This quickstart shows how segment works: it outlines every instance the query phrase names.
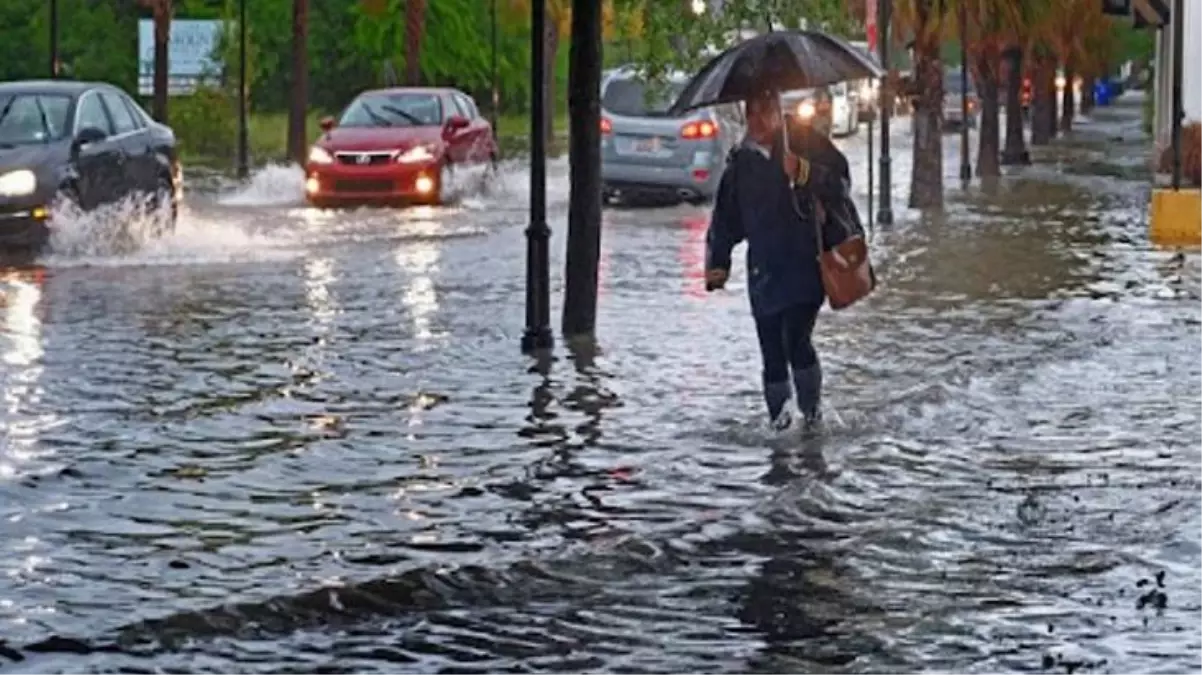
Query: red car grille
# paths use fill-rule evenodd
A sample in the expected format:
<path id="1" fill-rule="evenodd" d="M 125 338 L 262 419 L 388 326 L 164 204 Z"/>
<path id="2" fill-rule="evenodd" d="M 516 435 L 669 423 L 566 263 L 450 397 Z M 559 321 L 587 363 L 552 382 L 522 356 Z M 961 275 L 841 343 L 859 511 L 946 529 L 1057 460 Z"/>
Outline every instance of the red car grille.
<path id="1" fill-rule="evenodd" d="M 388 164 L 391 160 L 391 154 L 371 153 L 338 153 L 336 156 L 339 164 L 363 166 Z"/>
<path id="2" fill-rule="evenodd" d="M 390 180 L 345 179 L 335 181 L 334 188 L 336 192 L 361 193 L 386 192 L 391 192 L 394 188 L 394 182 Z"/>

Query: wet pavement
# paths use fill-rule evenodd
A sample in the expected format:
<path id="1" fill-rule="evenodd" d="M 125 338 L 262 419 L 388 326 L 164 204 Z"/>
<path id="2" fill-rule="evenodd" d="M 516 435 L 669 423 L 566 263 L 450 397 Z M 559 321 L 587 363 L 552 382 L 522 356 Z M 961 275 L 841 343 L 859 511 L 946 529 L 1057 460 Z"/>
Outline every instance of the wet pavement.
<path id="1" fill-rule="evenodd" d="M 927 219 L 899 208 L 899 223 L 874 238 L 883 286 L 861 307 L 820 316 L 817 340 L 827 373 L 827 432 L 818 439 L 771 435 L 760 417 L 758 358 L 739 263 L 729 291 L 707 295 L 700 289 L 705 208 L 615 209 L 606 212 L 598 347 L 557 351 L 552 362 L 520 356 L 526 175 L 511 165 L 500 183 L 445 210 L 314 212 L 299 205 L 299 174 L 281 167 L 264 171 L 245 190 L 193 195 L 178 234 L 133 253 L 115 253 L 83 222 L 59 237 L 60 250 L 35 265 L 6 268 L 0 283 L 0 671 L 468 672 L 485 671 L 861 672 L 902 671 L 1182 672 L 1200 670 L 1202 358 L 1199 255 L 1153 249 L 1145 237 L 1146 178 L 1065 171 L 1075 156 L 1093 161 L 1138 120 L 1138 103 L 1095 115 L 1098 140 L 1052 149 L 1059 161 L 1020 170 L 990 188 L 949 186 L 948 213 Z M 553 292 L 559 297 L 567 187 L 563 160 L 552 164 Z M 904 203 L 909 160 L 896 160 L 897 204 Z M 863 135 L 842 142 L 863 175 Z M 957 173 L 957 140 L 948 135 L 946 173 Z"/>

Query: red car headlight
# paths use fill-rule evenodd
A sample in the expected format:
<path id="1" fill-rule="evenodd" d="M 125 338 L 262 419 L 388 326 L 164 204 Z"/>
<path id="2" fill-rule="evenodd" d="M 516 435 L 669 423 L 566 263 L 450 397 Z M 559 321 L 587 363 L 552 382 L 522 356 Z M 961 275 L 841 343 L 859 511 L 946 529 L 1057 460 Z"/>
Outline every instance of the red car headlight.
<path id="1" fill-rule="evenodd" d="M 423 145 L 418 145 L 398 154 L 395 160 L 399 163 L 406 164 L 413 164 L 429 162 L 436 159 L 436 154 L 431 148 Z"/>
<path id="2" fill-rule="evenodd" d="M 313 164 L 332 164 L 334 159 L 331 153 L 325 149 L 319 146 L 313 146 L 308 155 L 308 161 Z"/>

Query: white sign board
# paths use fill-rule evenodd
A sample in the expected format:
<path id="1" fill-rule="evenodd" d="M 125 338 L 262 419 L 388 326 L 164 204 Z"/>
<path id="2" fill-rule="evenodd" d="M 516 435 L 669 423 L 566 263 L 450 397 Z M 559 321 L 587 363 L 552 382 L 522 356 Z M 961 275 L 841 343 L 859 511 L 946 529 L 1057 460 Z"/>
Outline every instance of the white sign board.
<path id="1" fill-rule="evenodd" d="M 215 20 L 172 20 L 168 46 L 168 81 L 170 94 L 175 95 L 191 93 L 202 79 L 218 77 L 221 71 L 221 64 L 213 58 L 222 32 L 222 22 Z M 154 56 L 154 23 L 152 19 L 141 19 L 138 26 L 139 82 L 139 95 L 151 95 L 153 90 Z"/>

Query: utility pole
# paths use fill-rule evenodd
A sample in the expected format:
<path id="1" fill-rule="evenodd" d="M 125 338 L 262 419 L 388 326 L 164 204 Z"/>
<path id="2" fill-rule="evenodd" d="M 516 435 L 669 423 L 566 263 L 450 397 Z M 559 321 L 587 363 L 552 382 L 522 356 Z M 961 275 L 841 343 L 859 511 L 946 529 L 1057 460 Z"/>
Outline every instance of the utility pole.
<path id="1" fill-rule="evenodd" d="M 1183 64 L 1184 21 L 1185 17 L 1184 0 L 1175 0 L 1171 15 L 1172 29 L 1172 62 L 1171 141 L 1172 187 L 1175 191 L 1180 189 L 1182 174 L 1182 159 L 1181 136 L 1183 112 L 1183 96 L 1182 92 Z M 1070 82 L 1065 86 L 1071 86 Z"/>
<path id="2" fill-rule="evenodd" d="M 57 78 L 59 74 L 58 16 L 58 0 L 49 0 L 49 71 L 52 79 Z"/>
<path id="3" fill-rule="evenodd" d="M 497 134 L 499 111 L 498 62 L 498 43 L 497 0 L 491 0 L 491 11 L 490 15 L 491 25 L 491 109 L 490 120 L 494 135 Z"/>
<path id="4" fill-rule="evenodd" d="M 967 41 L 967 20 L 965 3 L 961 2 L 959 9 L 961 74 L 961 118 L 960 179 L 964 183 L 971 181 L 972 173 L 969 154 L 968 107 L 968 82 L 969 84 Z"/>
<path id="5" fill-rule="evenodd" d="M 549 244 L 550 230 L 546 221 L 546 153 L 547 149 L 546 126 L 547 121 L 546 96 L 546 21 L 545 0 L 531 0 L 531 77 L 530 176 L 529 223 L 525 233 L 527 241 L 526 325 L 521 344 L 523 352 L 528 353 L 553 347 L 553 338 L 549 325 Z"/>
<path id="6" fill-rule="evenodd" d="M 567 248 L 565 275 L 566 286 L 563 306 L 562 331 L 565 337 L 590 336 L 595 332 L 597 307 L 602 213 L 601 182 L 601 117 L 599 96 L 602 65 L 602 4 L 596 0 L 574 0 L 571 22 L 571 42 L 569 58 L 570 174 L 570 189 Z"/>
<path id="7" fill-rule="evenodd" d="M 881 66 L 886 75 L 881 88 L 880 112 L 881 124 L 880 179 L 880 207 L 877 213 L 877 223 L 887 226 L 893 224 L 893 216 L 891 196 L 890 118 L 896 97 L 889 59 L 891 10 L 892 0 L 879 0 L 878 11 L 879 53 Z"/>
<path id="8" fill-rule="evenodd" d="M 248 126 L 248 105 L 247 98 L 248 94 L 247 71 L 247 15 L 246 8 L 247 0 L 239 0 L 239 19 L 238 23 L 239 37 L 239 59 L 238 98 L 239 116 L 238 120 L 239 130 L 237 156 L 237 174 L 240 179 L 246 179 L 249 175 Z"/>

